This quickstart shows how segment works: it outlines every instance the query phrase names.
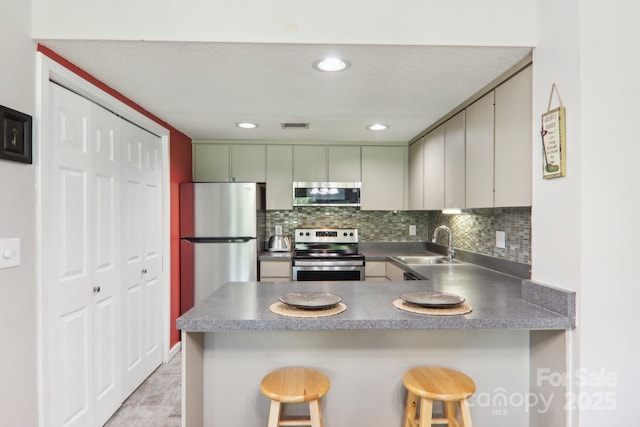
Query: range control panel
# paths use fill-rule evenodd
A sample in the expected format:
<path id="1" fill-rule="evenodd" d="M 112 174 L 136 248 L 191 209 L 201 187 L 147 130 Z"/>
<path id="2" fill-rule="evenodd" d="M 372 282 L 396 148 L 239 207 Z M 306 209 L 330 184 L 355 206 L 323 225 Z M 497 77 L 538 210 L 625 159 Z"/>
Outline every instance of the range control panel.
<path id="1" fill-rule="evenodd" d="M 358 243 L 358 229 L 330 229 L 322 228 L 320 229 L 295 229 L 294 236 L 295 241 L 301 243 Z"/>

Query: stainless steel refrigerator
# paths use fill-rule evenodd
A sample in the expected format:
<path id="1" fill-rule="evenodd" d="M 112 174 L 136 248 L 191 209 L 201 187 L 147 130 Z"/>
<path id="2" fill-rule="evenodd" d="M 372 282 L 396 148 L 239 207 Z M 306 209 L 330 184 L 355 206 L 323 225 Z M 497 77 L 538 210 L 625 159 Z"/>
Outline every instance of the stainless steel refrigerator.
<path id="1" fill-rule="evenodd" d="M 258 248 L 262 248 L 262 243 L 265 218 L 264 185 L 253 183 L 234 183 L 187 183 L 180 186 L 180 215 L 181 301 L 181 313 L 185 312 L 225 283 L 231 281 L 257 281 L 257 264 Z"/>

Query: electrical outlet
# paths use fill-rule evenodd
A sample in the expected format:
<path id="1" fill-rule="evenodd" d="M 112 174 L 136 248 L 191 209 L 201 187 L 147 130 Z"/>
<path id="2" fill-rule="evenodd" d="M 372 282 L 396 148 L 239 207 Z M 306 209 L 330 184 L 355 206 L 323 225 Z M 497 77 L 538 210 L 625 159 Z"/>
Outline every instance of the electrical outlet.
<path id="1" fill-rule="evenodd" d="M 409 235 L 411 236 L 415 236 L 416 234 L 416 225 L 409 225 Z"/>
<path id="2" fill-rule="evenodd" d="M 496 247 L 499 248 L 506 248 L 506 232 L 502 231 L 496 231 Z"/>

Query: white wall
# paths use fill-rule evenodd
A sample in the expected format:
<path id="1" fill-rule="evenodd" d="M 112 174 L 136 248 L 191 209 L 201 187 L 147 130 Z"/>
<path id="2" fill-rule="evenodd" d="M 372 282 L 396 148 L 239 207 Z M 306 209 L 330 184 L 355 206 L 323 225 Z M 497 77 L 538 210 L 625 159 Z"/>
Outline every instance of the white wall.
<path id="1" fill-rule="evenodd" d="M 538 0 L 538 46 L 534 53 L 534 121 L 546 109 L 551 83 L 557 82 L 567 113 L 567 177 L 542 183 L 539 173 L 534 173 L 532 230 L 533 254 L 533 279 L 576 290 L 578 294 L 578 327 L 572 336 L 571 350 L 575 353 L 573 371 L 583 375 L 573 379 L 577 400 L 572 400 L 580 426 L 640 425 L 640 414 L 637 410 L 636 391 L 640 376 L 637 362 L 640 346 L 637 330 L 636 305 L 640 292 L 636 256 L 640 233 L 637 213 L 640 208 L 639 171 L 640 147 L 637 130 L 640 62 L 636 53 L 640 37 L 640 4 L 623 0 L 604 2 L 597 0 L 566 1 Z M 540 151 L 534 146 L 534 171 L 541 168 Z M 591 383 L 580 383 L 586 377 Z"/>
<path id="2" fill-rule="evenodd" d="M 35 166 L 0 159 L 0 238 L 21 238 L 21 266 L 0 270 L 0 324 L 2 328 L 2 350 L 0 354 L 0 426 L 33 426 L 37 425 L 36 338 L 35 211 Z M 33 116 L 34 112 L 35 45 L 30 38 L 30 3 L 26 1 L 3 1 L 2 6 L 2 24 L 0 28 L 0 52 L 2 68 L 0 83 L 0 104 Z"/>
<path id="3" fill-rule="evenodd" d="M 640 425 L 640 413 L 637 408 L 637 386 L 640 382 L 638 359 L 640 352 L 636 301 L 640 299 L 640 279 L 636 262 L 640 240 L 640 224 L 637 217 L 640 206 L 640 167 L 640 144 L 638 130 L 640 87 L 640 59 L 638 55 L 638 46 L 640 42 L 640 3 L 622 0 L 602 1 L 586 0 L 581 2 L 582 137 L 583 143 L 582 213 L 582 260 L 580 356 L 581 366 L 591 372 L 603 369 L 618 375 L 617 387 L 584 387 L 582 391 L 591 394 L 611 391 L 616 392 L 617 412 L 612 418 L 606 411 L 584 409 L 581 413 L 581 425 L 586 427 L 619 424 Z"/>
<path id="4" fill-rule="evenodd" d="M 191 0 L 186 2 L 171 0 L 114 0 L 106 2 L 88 2 L 84 0 L 32 0 L 34 11 L 34 38 L 108 39 L 149 40 L 273 42 L 287 43 L 422 44 L 532 46 L 535 39 L 535 0 L 447 0 L 404 0 L 400 1 L 372 0 L 365 2 L 354 0 L 328 0 L 317 2 L 294 0 L 253 0 L 225 1 Z M 74 15 L 73 26 L 68 23 L 68 15 Z"/>

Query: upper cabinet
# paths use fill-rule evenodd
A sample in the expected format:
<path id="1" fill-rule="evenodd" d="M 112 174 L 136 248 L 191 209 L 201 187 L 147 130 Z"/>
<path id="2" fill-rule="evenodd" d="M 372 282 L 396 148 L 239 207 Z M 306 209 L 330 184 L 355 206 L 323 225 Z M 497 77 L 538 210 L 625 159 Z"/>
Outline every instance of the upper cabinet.
<path id="1" fill-rule="evenodd" d="M 205 144 L 193 144 L 193 180 L 203 182 L 219 182 L 227 180 L 230 175 L 229 170 L 229 145 Z"/>
<path id="2" fill-rule="evenodd" d="M 294 181 L 309 182 L 356 182 L 361 181 L 361 155 L 359 146 L 303 146 L 294 146 L 294 160 L 293 173 Z"/>
<path id="3" fill-rule="evenodd" d="M 493 207 L 494 169 L 494 92 L 492 91 L 471 105 L 466 110 L 466 207 L 473 208 L 480 208 Z"/>
<path id="4" fill-rule="evenodd" d="M 441 125 L 427 134 L 424 138 L 423 148 L 424 162 L 424 210 L 440 210 L 444 209 L 444 201 L 445 173 L 444 169 L 445 161 L 445 126 Z"/>
<path id="5" fill-rule="evenodd" d="M 494 206 L 498 207 L 531 206 L 532 171 L 531 167 L 532 159 L 532 67 L 528 67 L 495 89 L 495 174 L 494 183 L 495 187 Z"/>
<path id="6" fill-rule="evenodd" d="M 304 145 L 293 147 L 293 181 L 310 182 L 322 182 L 327 181 L 327 153 L 326 146 L 309 146 Z"/>
<path id="7" fill-rule="evenodd" d="M 223 182 L 227 181 L 248 182 L 266 182 L 265 145 L 225 144 L 193 144 L 193 181 L 208 182 Z"/>
<path id="8" fill-rule="evenodd" d="M 403 210 L 405 205 L 404 194 L 407 158 L 407 147 L 399 146 L 362 146 L 362 181 L 361 210 Z"/>
<path id="9" fill-rule="evenodd" d="M 418 140 L 409 148 L 409 209 L 441 210 L 447 208 L 473 208 L 531 206 L 532 118 L 532 73 L 530 65 Z M 418 194 L 422 185 L 423 195 Z"/>
<path id="10" fill-rule="evenodd" d="M 445 124 L 444 183 L 444 209 L 457 208 L 465 208 L 465 112 L 463 111 L 450 118 Z"/>
<path id="11" fill-rule="evenodd" d="M 423 149 L 424 137 L 409 146 L 408 180 L 408 198 L 409 210 L 424 210 L 424 162 Z"/>
<path id="12" fill-rule="evenodd" d="M 266 148 L 266 208 L 269 210 L 292 210 L 293 190 L 292 184 L 293 180 L 293 146 L 289 145 L 268 145 Z"/>
<path id="13" fill-rule="evenodd" d="M 362 180 L 361 167 L 361 146 L 328 146 L 328 181 L 333 182 L 358 182 Z"/>
<path id="14" fill-rule="evenodd" d="M 230 145 L 230 176 L 233 180 L 241 182 L 265 182 L 266 176 L 265 145 Z"/>

